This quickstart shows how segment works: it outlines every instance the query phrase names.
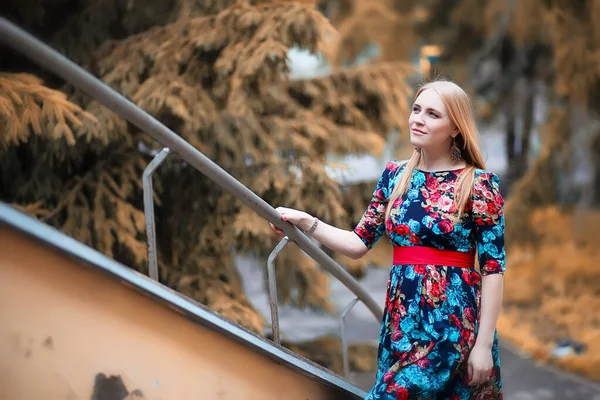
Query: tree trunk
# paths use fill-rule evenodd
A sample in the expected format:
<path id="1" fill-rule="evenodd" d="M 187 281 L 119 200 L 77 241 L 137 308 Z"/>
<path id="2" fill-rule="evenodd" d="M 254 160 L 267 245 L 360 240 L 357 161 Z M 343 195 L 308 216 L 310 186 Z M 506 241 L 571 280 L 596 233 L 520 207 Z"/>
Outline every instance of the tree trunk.
<path id="1" fill-rule="evenodd" d="M 593 169 L 593 185 L 590 189 L 592 192 L 592 207 L 600 207 L 600 131 L 597 131 L 595 137 L 592 141 L 591 146 Z"/>
<path id="2" fill-rule="evenodd" d="M 507 166 L 507 175 L 509 182 L 514 182 L 518 177 L 516 166 L 516 155 L 517 157 L 516 148 L 517 139 L 516 132 L 516 116 L 514 102 L 511 100 L 515 97 L 513 89 L 508 89 L 508 93 L 507 97 L 510 101 L 507 102 L 505 114 L 506 119 L 505 123 L 506 135 L 505 139 Z"/>
<path id="3" fill-rule="evenodd" d="M 525 98 L 523 110 L 523 125 L 521 135 L 521 142 L 519 154 L 516 158 L 516 164 L 518 165 L 517 178 L 519 178 L 524 174 L 528 167 L 531 134 L 534 123 L 534 103 L 535 99 L 534 86 L 533 82 L 528 78 L 525 83 Z"/>

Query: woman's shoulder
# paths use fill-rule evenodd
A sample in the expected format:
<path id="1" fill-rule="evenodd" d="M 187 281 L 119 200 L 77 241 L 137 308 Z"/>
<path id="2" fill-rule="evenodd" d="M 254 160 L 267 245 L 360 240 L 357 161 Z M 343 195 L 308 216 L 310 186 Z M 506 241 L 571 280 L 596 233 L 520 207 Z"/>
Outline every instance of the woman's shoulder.
<path id="1" fill-rule="evenodd" d="M 475 168 L 475 172 L 474 177 L 475 181 L 486 181 L 492 183 L 499 184 L 500 180 L 499 176 L 495 173 L 489 170 L 477 168 Z"/>
<path id="2" fill-rule="evenodd" d="M 406 162 L 398 160 L 391 160 L 387 162 L 387 163 L 385 168 L 382 173 L 380 180 L 380 183 L 385 183 L 384 185 L 387 187 L 397 181 L 397 177 L 398 177 L 405 166 Z"/>
<path id="3" fill-rule="evenodd" d="M 500 194 L 500 179 L 498 174 L 488 170 L 476 168 L 475 170 L 473 191 L 475 195 L 484 195 L 484 197 L 489 197 L 490 193 L 493 195 Z"/>
<path id="4" fill-rule="evenodd" d="M 385 169 L 387 171 L 391 173 L 396 173 L 403 169 L 406 165 L 408 162 L 408 160 L 398 160 L 394 159 L 387 162 Z"/>

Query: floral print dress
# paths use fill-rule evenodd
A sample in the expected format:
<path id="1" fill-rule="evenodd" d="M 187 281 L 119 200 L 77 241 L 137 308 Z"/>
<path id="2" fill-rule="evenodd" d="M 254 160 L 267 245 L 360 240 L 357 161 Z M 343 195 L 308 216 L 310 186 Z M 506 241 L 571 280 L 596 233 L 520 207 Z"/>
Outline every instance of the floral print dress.
<path id="1" fill-rule="evenodd" d="M 384 315 L 381 328 L 376 382 L 366 399 L 371 400 L 405 399 L 424 400 L 501 400 L 502 396 L 497 332 L 492 349 L 494 366 L 490 380 L 477 387 L 469 387 L 467 381 L 467 360 L 477 335 L 482 275 L 505 273 L 505 265 L 503 199 L 499 189 L 499 178 L 494 174 L 476 168 L 472 194 L 466 210 L 460 220 L 454 202 L 454 189 L 462 169 L 436 172 L 414 170 L 408 192 L 396 201 L 388 221 L 383 221 L 387 200 L 405 167 L 394 160 L 387 165 L 376 187 L 371 202 L 354 230 L 369 250 L 385 231 L 394 246 L 425 246 L 462 252 L 477 251 L 480 270 L 442 265 L 393 265 L 388 280 Z"/>

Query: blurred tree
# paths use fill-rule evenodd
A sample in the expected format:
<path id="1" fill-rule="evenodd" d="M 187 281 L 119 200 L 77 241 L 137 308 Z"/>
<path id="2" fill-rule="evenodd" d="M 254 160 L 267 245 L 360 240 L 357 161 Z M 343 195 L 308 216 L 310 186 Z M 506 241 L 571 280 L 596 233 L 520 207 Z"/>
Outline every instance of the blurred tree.
<path id="1" fill-rule="evenodd" d="M 514 241 L 528 240 L 533 236 L 531 230 L 523 229 L 528 220 L 521 217 L 532 209 L 559 201 L 561 183 L 567 182 L 574 155 L 573 146 L 589 148 L 597 171 L 600 158 L 594 151 L 594 138 L 588 143 L 574 142 L 571 123 L 574 109 L 582 108 L 593 113 L 598 109 L 600 98 L 599 36 L 600 0 L 586 0 L 578 2 L 551 0 L 516 1 L 496 0 L 484 2 L 476 0 L 431 0 L 424 2 L 405 0 L 391 0 L 369 5 L 365 2 L 322 0 L 321 5 L 341 33 L 337 41 L 349 45 L 337 47 L 330 59 L 340 63 L 354 59 L 369 45 L 375 43 L 380 50 L 376 62 L 400 62 L 416 57 L 421 45 L 436 45 L 442 49 L 440 66 L 431 70 L 433 77 L 440 72 L 464 85 L 475 97 L 476 111 L 483 122 L 502 115 L 505 125 L 508 168 L 506 180 L 515 184 L 509 207 L 515 217 L 510 220 L 518 225 L 508 227 Z M 540 98 L 544 99 L 548 117 L 543 127 L 536 127 L 535 117 L 541 107 Z M 543 145 L 537 157 L 532 157 L 532 133 L 538 131 Z M 398 34 L 379 36 L 384 30 Z M 596 197 L 593 203 L 600 204 L 600 198 Z M 533 166 L 528 164 L 531 158 L 535 158 Z"/>
<path id="2" fill-rule="evenodd" d="M 167 125 L 269 203 L 301 208 L 335 225 L 350 227 L 356 216 L 347 213 L 338 183 L 325 174 L 325 159 L 328 154 L 381 153 L 387 134 L 405 120 L 408 110 L 406 99 L 411 91 L 405 83 L 409 68 L 400 64 L 334 70 L 330 76 L 306 80 L 288 80 L 288 52 L 293 46 L 317 53 L 326 38 L 334 34 L 328 21 L 311 5 L 284 1 L 238 1 L 154 0 L 138 3 L 129 0 L 29 1 L 2 3 L 2 12 L 32 31 Z M 0 126 L 8 133 L 0 138 L 0 197 L 124 264 L 145 272 L 147 260 L 141 186 L 142 171 L 159 148 L 150 138 L 90 98 L 8 50 L 2 48 L 0 84 Z M 265 256 L 277 243 L 266 222 L 172 154 L 155 174 L 157 228 L 161 282 L 260 333 L 266 323 L 246 299 L 233 262 L 233 252 Z M 280 302 L 328 310 L 328 276 L 292 245 L 277 259 Z"/>
<path id="3" fill-rule="evenodd" d="M 335 65 L 345 65 L 354 63 L 371 48 L 378 62 L 407 62 L 412 56 L 418 43 L 414 24 L 420 20 L 421 8 L 417 7 L 418 2 L 413 0 L 385 0 L 374 2 L 370 2 L 355 0 L 321 0 L 319 7 L 336 28 L 339 33 L 325 51 L 328 60 Z"/>

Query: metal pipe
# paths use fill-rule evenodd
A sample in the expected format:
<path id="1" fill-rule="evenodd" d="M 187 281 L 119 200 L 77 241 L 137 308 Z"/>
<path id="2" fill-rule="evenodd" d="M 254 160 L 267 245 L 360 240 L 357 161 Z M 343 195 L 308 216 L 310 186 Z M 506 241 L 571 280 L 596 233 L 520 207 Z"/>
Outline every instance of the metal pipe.
<path id="1" fill-rule="evenodd" d="M 306 236 L 290 223 L 282 221 L 280 215 L 276 210 L 199 151 L 171 130 L 123 96 L 82 68 L 5 18 L 0 17 L 0 42 L 5 44 L 15 51 L 24 55 L 46 69 L 56 74 L 88 94 L 171 150 L 222 188 L 230 193 L 282 231 L 306 253 L 342 283 L 362 301 L 379 321 L 383 318 L 383 310 L 360 284 L 345 270 L 329 257 Z"/>
<path id="2" fill-rule="evenodd" d="M 359 300 L 358 298 L 354 298 L 346 307 L 343 311 L 341 315 L 341 337 L 342 353 L 343 369 L 344 377 L 348 379 L 349 373 L 348 345 L 347 340 L 345 332 L 345 319 L 347 315 Z"/>
<path id="3" fill-rule="evenodd" d="M 280 345 L 280 336 L 278 312 L 278 307 L 277 290 L 275 270 L 275 259 L 287 244 L 289 241 L 289 237 L 285 236 L 278 244 L 271 253 L 268 258 L 267 273 L 268 275 L 269 297 L 271 316 L 271 321 L 273 340 L 276 344 Z"/>
<path id="4" fill-rule="evenodd" d="M 169 148 L 163 148 L 153 159 L 144 170 L 143 175 L 143 194 L 146 231 L 148 246 L 148 262 L 149 276 L 154 280 L 159 282 L 157 255 L 156 240 L 153 187 L 153 183 L 152 178 L 155 171 L 166 158 L 170 152 Z"/>

